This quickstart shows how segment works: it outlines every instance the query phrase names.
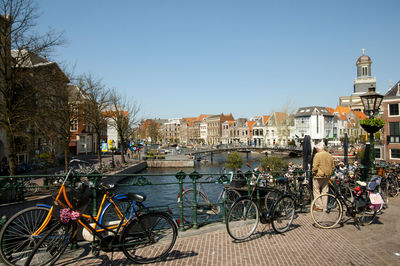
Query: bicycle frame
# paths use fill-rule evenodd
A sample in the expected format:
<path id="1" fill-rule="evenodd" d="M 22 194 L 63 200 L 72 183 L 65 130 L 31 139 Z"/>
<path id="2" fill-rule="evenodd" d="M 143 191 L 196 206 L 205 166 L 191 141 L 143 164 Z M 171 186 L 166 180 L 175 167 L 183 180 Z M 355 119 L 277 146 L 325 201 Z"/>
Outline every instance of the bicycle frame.
<path id="1" fill-rule="evenodd" d="M 125 226 L 131 217 L 123 217 L 127 214 L 124 215 L 115 203 L 112 196 L 111 198 L 107 189 L 104 194 L 101 202 L 96 216 L 80 213 L 80 217 L 88 219 L 95 222 L 95 226 L 94 228 L 98 233 L 103 231 L 110 230 L 117 228 L 120 225 L 112 225 L 108 227 L 101 228 L 101 226 L 99 226 L 99 222 L 102 217 L 103 209 L 111 204 L 113 204 L 118 216 L 118 218 L 124 223 L 121 225 Z M 67 208 L 74 209 L 68 198 L 65 184 L 69 176 L 71 176 L 73 169 L 70 169 L 67 174 L 61 186 L 55 199 L 55 204 L 60 206 L 63 208 Z M 40 233 L 44 230 L 49 223 L 52 217 L 52 214 L 54 209 L 54 205 L 52 205 L 47 216 L 46 216 L 45 220 L 38 229 L 33 233 L 32 237 L 38 237 Z M 79 219 L 78 223 L 91 232 L 91 226 Z M 60 199 L 62 195 L 66 203 L 66 206 Z M 114 199 L 121 199 L 122 195 L 117 195 Z M 104 206 L 107 200 L 110 202 L 107 206 Z M 131 216 L 133 216 L 133 212 L 131 212 Z"/>

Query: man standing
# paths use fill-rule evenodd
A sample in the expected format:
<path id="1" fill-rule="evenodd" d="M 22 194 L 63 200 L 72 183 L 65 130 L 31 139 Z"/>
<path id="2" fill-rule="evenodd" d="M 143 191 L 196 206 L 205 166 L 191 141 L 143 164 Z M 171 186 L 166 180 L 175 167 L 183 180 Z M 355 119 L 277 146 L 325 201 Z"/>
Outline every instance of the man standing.
<path id="1" fill-rule="evenodd" d="M 317 144 L 315 148 L 316 148 L 317 152 L 313 160 L 313 165 L 312 172 L 314 177 L 313 182 L 313 190 L 314 198 L 316 198 L 321 194 L 328 193 L 329 184 L 329 180 L 333 172 L 334 166 L 334 162 L 333 157 L 329 153 L 324 150 L 325 146 L 323 141 Z M 325 196 L 323 200 L 315 203 L 314 210 L 321 210 L 326 207 L 327 201 Z"/>

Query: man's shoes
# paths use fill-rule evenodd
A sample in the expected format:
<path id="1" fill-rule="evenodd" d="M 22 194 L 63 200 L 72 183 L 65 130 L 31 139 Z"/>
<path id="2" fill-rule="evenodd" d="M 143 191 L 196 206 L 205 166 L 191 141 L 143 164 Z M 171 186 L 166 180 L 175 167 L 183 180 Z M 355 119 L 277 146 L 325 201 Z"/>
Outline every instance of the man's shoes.
<path id="1" fill-rule="evenodd" d="M 323 209 L 316 206 L 314 206 L 313 209 L 315 211 L 322 211 Z"/>

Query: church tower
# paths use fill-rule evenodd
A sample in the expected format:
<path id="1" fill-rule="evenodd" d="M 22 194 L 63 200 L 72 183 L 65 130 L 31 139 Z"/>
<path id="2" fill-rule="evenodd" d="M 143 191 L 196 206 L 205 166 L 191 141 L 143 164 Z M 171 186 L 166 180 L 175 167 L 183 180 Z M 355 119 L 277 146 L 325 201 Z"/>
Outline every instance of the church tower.
<path id="1" fill-rule="evenodd" d="M 362 94 L 368 92 L 369 87 L 373 87 L 376 88 L 376 78 L 371 76 L 371 67 L 372 61 L 370 57 L 366 55 L 365 54 L 365 49 L 363 48 L 363 52 L 362 56 L 359 57 L 356 63 L 357 69 L 357 78 L 355 78 L 354 83 L 354 89 L 353 94 Z"/>

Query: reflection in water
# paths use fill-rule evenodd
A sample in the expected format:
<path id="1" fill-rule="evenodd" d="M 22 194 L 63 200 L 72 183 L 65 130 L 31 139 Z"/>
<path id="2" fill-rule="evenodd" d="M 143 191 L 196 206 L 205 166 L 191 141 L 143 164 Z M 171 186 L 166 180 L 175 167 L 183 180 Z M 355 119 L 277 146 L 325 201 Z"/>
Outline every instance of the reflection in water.
<path id="1" fill-rule="evenodd" d="M 140 192 L 147 195 L 146 206 L 170 206 L 176 216 L 179 213 L 177 200 L 179 187 L 177 178 L 175 177 L 176 173 L 182 170 L 188 175 L 194 171 L 196 171 L 202 175 L 201 182 L 204 182 L 206 177 L 210 176 L 210 174 L 218 174 L 223 172 L 224 170 L 228 172 L 231 170 L 225 168 L 226 157 L 227 153 L 213 155 L 213 161 L 201 162 L 196 162 L 194 168 L 149 168 L 141 172 L 152 184 L 176 183 L 177 184 L 161 185 L 137 186 L 122 186 L 118 188 L 119 192 Z M 215 203 L 221 191 L 222 185 L 213 182 L 209 183 L 201 184 L 200 188 L 208 197 L 211 202 Z M 250 153 L 247 160 L 246 154 L 243 154 L 243 159 L 244 163 L 241 168 L 243 172 L 249 170 L 245 163 L 247 162 L 253 167 L 258 167 L 261 158 L 265 156 L 264 154 L 256 153 Z M 184 188 L 187 189 L 193 188 L 192 180 L 187 175 L 184 181 Z M 298 164 L 302 164 L 302 158 L 287 158 L 287 160 Z M 124 180 L 124 183 L 128 184 L 133 182 L 136 177 Z M 220 175 L 213 175 L 214 182 Z"/>

